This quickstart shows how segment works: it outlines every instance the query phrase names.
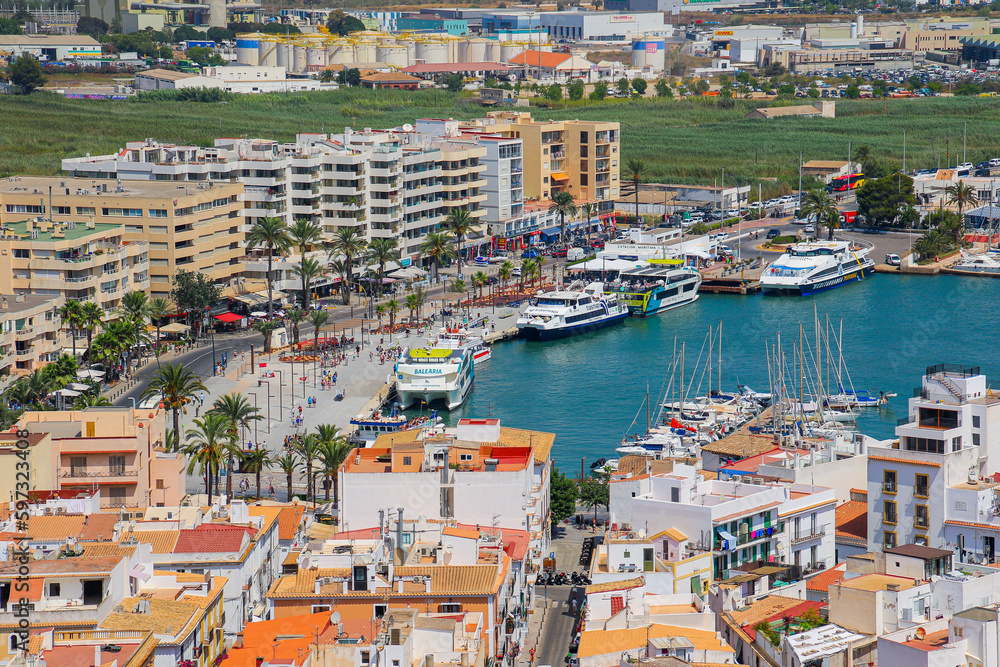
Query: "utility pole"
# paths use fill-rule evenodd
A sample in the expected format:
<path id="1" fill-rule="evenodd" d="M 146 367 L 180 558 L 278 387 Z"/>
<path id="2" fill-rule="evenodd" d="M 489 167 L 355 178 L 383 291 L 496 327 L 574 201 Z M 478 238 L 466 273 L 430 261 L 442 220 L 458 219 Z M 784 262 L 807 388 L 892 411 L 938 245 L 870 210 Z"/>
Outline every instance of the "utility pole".
<path id="1" fill-rule="evenodd" d="M 906 170 L 906 133 L 904 130 L 903 135 L 903 165 L 902 167 L 904 174 Z"/>
<path id="2" fill-rule="evenodd" d="M 802 180 L 802 174 L 803 154 L 800 150 L 799 166 L 798 173 L 798 204 L 801 209 Z"/>
<path id="3" fill-rule="evenodd" d="M 967 126 L 967 121 L 963 123 L 963 165 L 966 161 L 966 148 Z"/>

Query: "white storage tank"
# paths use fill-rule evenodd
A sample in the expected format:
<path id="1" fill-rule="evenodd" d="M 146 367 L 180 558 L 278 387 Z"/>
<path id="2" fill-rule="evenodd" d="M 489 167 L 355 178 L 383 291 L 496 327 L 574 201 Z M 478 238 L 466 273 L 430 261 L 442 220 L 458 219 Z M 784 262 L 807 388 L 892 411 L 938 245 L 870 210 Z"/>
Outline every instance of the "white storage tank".
<path id="1" fill-rule="evenodd" d="M 639 68 L 648 67 L 655 72 L 660 72 L 664 70 L 665 60 L 665 40 L 661 37 L 646 37 L 632 39 L 632 54 L 631 63 L 634 68 Z"/>
<path id="2" fill-rule="evenodd" d="M 355 43 L 355 63 L 360 64 L 362 63 L 367 64 L 377 62 L 377 48 L 375 40 L 363 40 Z"/>
<path id="3" fill-rule="evenodd" d="M 287 42 L 278 42 L 276 50 L 276 64 L 278 67 L 282 67 L 288 70 L 292 68 L 292 62 L 294 58 L 293 53 L 293 46 Z"/>
<path id="4" fill-rule="evenodd" d="M 236 59 L 239 64 L 255 66 L 259 64 L 259 56 L 260 40 L 258 34 L 242 34 L 237 36 L 236 41 Z"/>
<path id="5" fill-rule="evenodd" d="M 465 42 L 461 38 L 453 37 L 452 38 L 444 40 L 445 45 L 447 49 L 446 62 L 451 63 L 462 62 L 459 57 L 460 46 Z"/>
<path id="6" fill-rule="evenodd" d="M 349 65 L 354 63 L 354 49 L 353 45 L 343 40 L 333 40 L 326 46 L 327 56 L 327 63 L 330 65 L 338 64 L 343 65 Z"/>
<path id="7" fill-rule="evenodd" d="M 416 48 L 417 44 L 415 40 L 409 39 L 404 42 L 407 51 L 407 55 L 408 61 L 411 65 L 416 63 Z"/>
<path id="8" fill-rule="evenodd" d="M 462 62 L 470 63 L 479 62 L 489 62 L 487 58 L 487 41 L 481 38 L 475 38 L 464 43 L 466 53 L 465 58 Z"/>
<path id="9" fill-rule="evenodd" d="M 496 40 L 483 40 L 485 49 L 484 62 L 498 62 L 500 57 L 500 43 Z"/>
<path id="10" fill-rule="evenodd" d="M 419 63 L 440 64 L 449 62 L 448 57 L 448 45 L 442 42 L 426 41 L 417 43 L 416 52 L 416 61 Z"/>
<path id="11" fill-rule="evenodd" d="M 311 42 L 307 47 L 306 58 L 308 71 L 316 71 L 326 66 L 326 51 L 324 46 L 320 43 Z"/>
<path id="12" fill-rule="evenodd" d="M 308 55 L 308 45 L 304 43 L 299 43 L 294 46 L 294 60 L 293 65 L 289 70 L 290 72 L 299 73 L 303 73 L 307 71 Z"/>
<path id="13" fill-rule="evenodd" d="M 505 42 L 500 45 L 499 62 L 503 63 L 507 63 L 521 53 L 525 51 L 525 48 L 519 44 L 511 42 Z"/>
<path id="14" fill-rule="evenodd" d="M 259 45 L 258 54 L 259 52 L 258 64 L 262 66 L 277 66 L 277 42 L 272 39 L 268 39 L 264 38 L 259 41 Z"/>
<path id="15" fill-rule="evenodd" d="M 400 69 L 409 66 L 406 47 L 399 45 L 380 45 L 377 49 L 377 62 Z"/>

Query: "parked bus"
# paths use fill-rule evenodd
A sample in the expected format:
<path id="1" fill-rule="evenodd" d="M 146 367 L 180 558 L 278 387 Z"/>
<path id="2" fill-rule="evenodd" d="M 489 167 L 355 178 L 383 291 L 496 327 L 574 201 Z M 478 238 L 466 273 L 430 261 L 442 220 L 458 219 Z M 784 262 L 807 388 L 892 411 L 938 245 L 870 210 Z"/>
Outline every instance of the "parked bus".
<path id="1" fill-rule="evenodd" d="M 843 192 L 851 189 L 855 189 L 862 186 L 864 182 L 864 175 L 860 172 L 846 176 L 838 177 L 831 180 L 828 190 L 835 192 Z"/>

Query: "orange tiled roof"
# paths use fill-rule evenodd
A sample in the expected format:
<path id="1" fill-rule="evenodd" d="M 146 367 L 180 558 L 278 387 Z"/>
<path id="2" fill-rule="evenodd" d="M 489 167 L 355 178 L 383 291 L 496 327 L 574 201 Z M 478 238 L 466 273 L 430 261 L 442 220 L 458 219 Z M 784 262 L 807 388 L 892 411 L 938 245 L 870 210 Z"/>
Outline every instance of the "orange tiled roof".
<path id="1" fill-rule="evenodd" d="M 988 524 L 979 523 L 954 520 L 946 520 L 945 523 L 952 525 L 960 525 L 988 530 L 1000 530 L 1000 526 Z"/>
<path id="2" fill-rule="evenodd" d="M 588 585 L 585 590 L 586 595 L 595 593 L 608 592 L 631 589 L 644 585 L 644 577 L 640 576 L 631 579 L 615 581 L 611 581 Z"/>
<path id="3" fill-rule="evenodd" d="M 462 528 L 449 526 L 442 529 L 442 534 L 445 535 L 469 539 L 479 539 L 481 533 L 479 530 Z"/>
<path id="4" fill-rule="evenodd" d="M 25 532 L 29 540 L 44 541 L 59 541 L 78 536 L 87 517 L 81 514 L 72 515 L 34 515 L 28 517 L 28 527 Z M 114 536 L 109 534 L 108 539 Z"/>
<path id="5" fill-rule="evenodd" d="M 858 501 L 847 501 L 835 509 L 836 536 L 840 536 L 867 539 L 867 503 Z"/>
<path id="6" fill-rule="evenodd" d="M 145 531 L 132 531 L 123 535 L 120 541 L 125 542 L 132 538 L 141 543 L 147 543 L 151 545 L 153 554 L 157 554 L 172 553 L 180 532 L 179 530 L 149 530 Z"/>
<path id="7" fill-rule="evenodd" d="M 515 65 L 519 65 L 538 66 L 546 68 L 554 68 L 570 59 L 572 55 L 568 53 L 545 52 L 534 50 L 527 50 L 510 59 L 508 62 Z"/>
<path id="8" fill-rule="evenodd" d="M 279 539 L 284 540 L 294 540 L 297 534 L 298 528 L 305 509 L 305 505 L 294 504 L 283 508 L 279 517 Z"/>
<path id="9" fill-rule="evenodd" d="M 93 541 L 112 540 L 114 536 L 115 525 L 119 520 L 119 516 L 115 514 L 94 514 L 86 517 L 85 523 L 78 534 L 81 541 Z"/>
<path id="10" fill-rule="evenodd" d="M 835 568 L 821 572 L 821 573 L 807 580 L 807 590 L 820 591 L 827 592 L 830 584 L 836 583 L 840 581 L 845 577 L 845 570 Z"/>

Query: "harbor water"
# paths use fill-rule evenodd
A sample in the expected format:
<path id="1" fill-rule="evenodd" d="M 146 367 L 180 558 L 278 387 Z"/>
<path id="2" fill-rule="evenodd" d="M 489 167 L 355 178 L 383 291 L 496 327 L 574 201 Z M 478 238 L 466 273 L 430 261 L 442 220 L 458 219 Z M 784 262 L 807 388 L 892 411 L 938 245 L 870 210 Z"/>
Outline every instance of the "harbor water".
<path id="1" fill-rule="evenodd" d="M 442 413 L 446 424 L 464 417 L 499 417 L 504 425 L 556 433 L 553 457 L 560 468 L 571 472 L 579 469 L 581 456 L 589 463 L 601 457 L 617 458 L 615 450 L 639 412 L 633 432 L 644 429 L 647 383 L 654 404 L 670 365 L 674 339 L 686 342 L 686 372 L 689 382 L 709 328 L 723 322 L 722 357 L 723 391 L 735 391 L 738 382 L 761 392 L 769 391 L 765 341 L 773 345 L 780 331 L 786 355 L 787 381 L 791 381 L 792 346 L 797 343 L 801 323 L 811 345 L 814 338 L 814 305 L 822 324 L 828 316 L 834 330 L 843 318 L 843 357 L 855 389 L 898 393 L 884 408 L 864 408 L 857 424 L 860 431 L 877 438 L 892 437 L 897 418 L 905 415 L 907 402 L 927 366 L 943 362 L 979 366 L 992 384 L 1000 388 L 1000 370 L 995 335 L 997 317 L 992 311 L 1000 301 L 1000 280 L 951 276 L 873 276 L 860 283 L 805 298 L 703 294 L 696 303 L 648 319 L 630 318 L 623 324 L 591 334 L 545 343 L 519 340 L 495 344 L 492 359 L 476 368 L 475 386 L 466 403 L 453 413 Z M 707 347 L 689 396 L 707 392 L 707 374 L 702 378 Z"/>

